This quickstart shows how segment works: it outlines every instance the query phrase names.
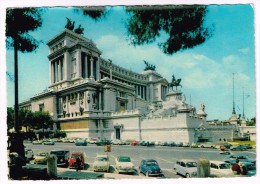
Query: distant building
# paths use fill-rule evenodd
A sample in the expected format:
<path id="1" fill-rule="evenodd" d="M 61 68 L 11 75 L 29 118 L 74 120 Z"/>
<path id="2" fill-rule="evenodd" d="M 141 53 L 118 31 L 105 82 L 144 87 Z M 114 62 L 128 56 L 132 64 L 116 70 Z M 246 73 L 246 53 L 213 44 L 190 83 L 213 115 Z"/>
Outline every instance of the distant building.
<path id="1" fill-rule="evenodd" d="M 92 41 L 67 29 L 66 29 L 51 39 L 47 44 L 49 47 L 49 69 L 50 85 L 48 89 L 24 102 L 19 104 L 21 108 L 27 109 L 33 111 L 48 111 L 52 116 L 55 123 L 54 129 L 59 129 L 65 131 L 69 137 L 80 137 L 89 138 L 91 137 L 111 139 L 126 139 L 158 141 L 194 142 L 201 141 L 213 141 L 221 139 L 231 139 L 234 125 L 230 124 L 224 126 L 216 124 L 212 125 L 206 121 L 205 105 L 203 104 L 197 114 L 195 107 L 185 102 L 185 97 L 180 90 L 170 90 L 168 86 L 169 82 L 154 70 L 147 70 L 140 74 L 129 70 L 114 64 L 111 60 L 107 60 L 101 57 L 101 52 Z"/>

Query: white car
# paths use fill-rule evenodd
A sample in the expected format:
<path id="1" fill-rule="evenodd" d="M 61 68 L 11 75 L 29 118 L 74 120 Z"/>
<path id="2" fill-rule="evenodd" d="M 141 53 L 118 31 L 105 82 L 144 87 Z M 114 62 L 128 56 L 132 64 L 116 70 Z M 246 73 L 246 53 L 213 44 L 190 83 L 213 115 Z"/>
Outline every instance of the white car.
<path id="1" fill-rule="evenodd" d="M 128 156 L 118 156 L 116 160 L 115 161 L 116 165 L 116 169 L 119 174 L 122 173 L 130 173 L 134 174 L 132 173 L 136 172 L 134 164 L 131 162 L 131 158 Z"/>
<path id="2" fill-rule="evenodd" d="M 229 163 L 228 163 L 221 161 L 210 161 L 210 169 L 211 175 L 214 175 L 220 177 L 234 176 L 234 175 L 231 168 L 231 164 Z"/>
<path id="3" fill-rule="evenodd" d="M 93 164 L 93 170 L 96 171 L 104 171 L 108 172 L 109 170 L 110 165 L 109 163 L 109 159 L 107 155 L 98 155 L 95 159 L 94 163 Z"/>
<path id="4" fill-rule="evenodd" d="M 186 178 L 195 177 L 197 176 L 197 163 L 195 161 L 189 160 L 180 160 L 176 161 L 176 162 L 174 166 L 174 168 L 173 168 L 177 175 L 178 174 L 185 176 Z"/>

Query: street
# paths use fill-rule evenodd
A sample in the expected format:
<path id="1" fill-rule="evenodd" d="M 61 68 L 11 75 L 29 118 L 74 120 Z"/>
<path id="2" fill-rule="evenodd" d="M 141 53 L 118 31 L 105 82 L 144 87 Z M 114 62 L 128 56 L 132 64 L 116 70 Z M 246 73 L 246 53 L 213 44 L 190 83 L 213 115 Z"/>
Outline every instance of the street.
<path id="1" fill-rule="evenodd" d="M 114 170 L 115 162 L 115 158 L 120 155 L 125 155 L 130 156 L 134 165 L 135 165 L 136 171 L 135 175 L 143 175 L 139 173 L 139 166 L 142 159 L 155 159 L 158 163 L 162 170 L 165 178 L 183 178 L 183 176 L 177 175 L 173 172 L 173 166 L 177 159 L 187 159 L 196 161 L 201 158 L 205 158 L 211 160 L 216 160 L 221 161 L 226 155 L 219 154 L 220 151 L 216 149 L 204 148 L 175 147 L 154 146 L 154 147 L 139 146 L 123 145 L 111 145 L 111 151 L 109 154 L 111 167 L 109 172 L 117 172 Z M 77 146 L 73 143 L 60 143 L 58 142 L 53 145 L 34 145 L 31 143 L 24 143 L 26 147 L 32 149 L 35 155 L 40 152 L 49 152 L 52 150 L 59 150 L 63 149 L 68 150 L 71 152 L 76 151 L 84 151 L 87 156 L 88 170 L 92 170 L 92 166 L 94 161 L 97 154 L 106 154 L 104 151 L 104 146 L 97 146 L 94 144 L 89 144 L 86 146 Z M 252 158 L 256 158 L 256 150 L 255 149 L 242 152 L 245 153 Z M 238 150 L 236 153 L 240 153 Z"/>

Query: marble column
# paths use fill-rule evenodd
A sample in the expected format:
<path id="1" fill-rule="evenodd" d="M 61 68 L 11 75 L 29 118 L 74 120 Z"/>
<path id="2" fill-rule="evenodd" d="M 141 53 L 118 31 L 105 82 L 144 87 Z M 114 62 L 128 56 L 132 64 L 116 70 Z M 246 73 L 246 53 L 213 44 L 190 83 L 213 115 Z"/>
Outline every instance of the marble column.
<path id="1" fill-rule="evenodd" d="M 88 70 L 88 57 L 89 56 L 85 55 L 85 69 L 86 73 L 86 77 L 87 79 L 89 75 Z"/>
<path id="2" fill-rule="evenodd" d="M 76 77 L 81 77 L 81 51 L 79 48 L 77 51 L 76 60 L 77 66 L 76 73 Z"/>
<path id="3" fill-rule="evenodd" d="M 63 62 L 63 80 L 68 80 L 68 76 L 69 70 L 67 69 L 69 69 L 68 65 L 69 61 L 69 53 L 67 51 L 64 53 Z"/>
<path id="4" fill-rule="evenodd" d="M 91 56 L 90 60 L 91 64 L 91 68 L 90 72 L 91 70 L 90 78 L 94 79 L 92 78 L 94 78 L 93 73 L 93 64 L 94 60 L 92 56 Z"/>
<path id="5" fill-rule="evenodd" d="M 96 76 L 96 80 L 99 81 L 100 79 L 100 61 L 99 57 L 97 57 L 96 66 L 96 71 L 97 69 Z"/>
<path id="6" fill-rule="evenodd" d="M 58 82 L 58 66 L 57 61 L 54 61 L 55 67 L 55 83 Z"/>
<path id="7" fill-rule="evenodd" d="M 50 61 L 50 69 L 49 67 L 50 73 L 50 81 L 51 79 L 50 84 L 52 84 L 54 83 L 54 65 L 52 61 Z"/>
<path id="8" fill-rule="evenodd" d="M 99 106 L 98 110 L 102 110 L 102 106 L 101 101 L 102 100 L 101 95 L 101 91 L 98 92 L 99 96 Z"/>

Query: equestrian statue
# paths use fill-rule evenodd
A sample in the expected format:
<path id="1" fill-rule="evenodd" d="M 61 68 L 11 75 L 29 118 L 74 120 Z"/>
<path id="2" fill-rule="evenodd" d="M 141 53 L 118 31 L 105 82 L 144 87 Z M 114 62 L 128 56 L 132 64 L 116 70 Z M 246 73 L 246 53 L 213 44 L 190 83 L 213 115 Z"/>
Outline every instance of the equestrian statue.
<path id="1" fill-rule="evenodd" d="M 181 79 L 178 79 L 176 80 L 174 75 L 172 75 L 172 79 L 171 83 L 168 84 L 169 89 L 171 87 L 173 91 L 173 88 L 175 85 L 176 89 L 177 91 L 177 87 L 180 86 L 182 87 L 181 83 L 180 85 Z"/>

